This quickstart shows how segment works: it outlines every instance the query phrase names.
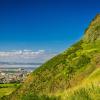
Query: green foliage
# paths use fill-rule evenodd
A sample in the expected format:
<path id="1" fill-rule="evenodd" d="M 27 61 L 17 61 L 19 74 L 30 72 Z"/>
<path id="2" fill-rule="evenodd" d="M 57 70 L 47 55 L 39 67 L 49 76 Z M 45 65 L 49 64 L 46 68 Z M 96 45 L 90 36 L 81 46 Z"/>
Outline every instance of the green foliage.
<path id="1" fill-rule="evenodd" d="M 73 55 L 71 54 L 75 55 L 75 52 L 79 50 L 82 50 L 83 49 L 82 46 L 83 41 L 81 40 L 79 41 L 73 45 L 69 48 L 68 47 L 68 51 L 67 49 L 64 53 L 66 53 L 67 57 L 69 55 Z"/>
<path id="2" fill-rule="evenodd" d="M 76 63 L 76 68 L 79 68 L 84 66 L 90 62 L 90 58 L 85 55 L 81 55 L 78 59 L 78 61 Z"/>
<path id="3" fill-rule="evenodd" d="M 60 97 L 50 96 L 50 97 L 46 95 L 37 95 L 33 94 L 29 93 L 31 94 L 27 94 L 20 99 L 23 100 L 60 100 Z"/>
<path id="4" fill-rule="evenodd" d="M 10 94 L 18 88 L 20 87 L 20 84 L 19 84 L 13 83 L 15 84 L 0 84 L 0 98 L 6 95 L 9 95 Z"/>
<path id="5" fill-rule="evenodd" d="M 13 87 L 17 88 L 21 85 L 20 84 L 14 83 L 15 84 L 9 83 L 11 84 L 0 84 L 0 88 L 8 88 Z"/>
<path id="6" fill-rule="evenodd" d="M 66 98 L 66 100 L 99 100 L 100 98 L 100 87 L 99 87 L 95 85 L 89 85 L 91 86 L 83 87 L 82 87 L 69 94 Z"/>
<path id="7" fill-rule="evenodd" d="M 0 88 L 0 98 L 6 95 L 8 95 L 12 93 L 14 91 L 15 91 L 16 88 L 8 87 L 6 88 Z"/>
<path id="8" fill-rule="evenodd" d="M 90 96 L 89 95 L 89 94 L 85 88 L 83 88 L 79 90 L 74 92 L 74 93 L 70 98 L 69 96 L 70 100 L 92 100 Z"/>

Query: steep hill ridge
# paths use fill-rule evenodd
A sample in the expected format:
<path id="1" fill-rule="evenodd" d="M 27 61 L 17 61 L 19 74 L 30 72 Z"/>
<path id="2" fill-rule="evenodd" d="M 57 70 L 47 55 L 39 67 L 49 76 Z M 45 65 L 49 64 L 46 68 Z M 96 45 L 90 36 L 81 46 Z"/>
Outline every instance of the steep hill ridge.
<path id="1" fill-rule="evenodd" d="M 93 85 L 97 85 L 95 86 L 98 87 L 99 90 L 98 91 L 100 91 L 100 84 L 98 84 L 100 81 L 100 77 L 98 69 L 100 69 L 100 15 L 97 15 L 94 20 L 93 20 L 85 33 L 84 37 L 78 42 L 73 45 L 62 53 L 56 56 L 41 66 L 32 73 L 29 76 L 22 85 L 19 89 L 10 95 L 6 97 L 5 97 L 1 99 L 8 100 L 63 100 L 67 98 L 68 100 L 95 100 L 93 99 L 98 100 L 96 95 L 100 96 L 100 94 L 96 91 L 95 96 L 94 94 L 92 98 L 92 92 L 89 92 L 91 94 L 87 96 L 89 90 L 91 90 L 91 87 L 85 89 L 82 87 L 80 87 L 78 92 L 76 91 L 78 90 L 73 88 L 78 87 L 83 84 L 83 86 L 86 86 L 87 82 L 89 83 L 93 82 Z M 74 93 L 66 92 L 70 89 L 73 89 L 71 90 L 76 92 Z M 69 93 L 70 93 L 68 99 L 66 95 Z M 79 94 L 84 94 L 83 97 Z M 93 78 L 94 77 L 97 79 L 93 80 Z M 79 93 L 79 91 L 81 92 L 83 93 Z M 96 77 L 97 75 L 98 77 L 98 78 Z M 98 93 L 97 95 L 96 94 L 97 93 Z"/>
<path id="2" fill-rule="evenodd" d="M 96 16 L 93 20 L 90 25 L 87 29 L 85 33 L 85 37 L 84 40 L 88 42 L 94 42 L 96 40 L 100 39 L 100 14 L 96 15 Z"/>

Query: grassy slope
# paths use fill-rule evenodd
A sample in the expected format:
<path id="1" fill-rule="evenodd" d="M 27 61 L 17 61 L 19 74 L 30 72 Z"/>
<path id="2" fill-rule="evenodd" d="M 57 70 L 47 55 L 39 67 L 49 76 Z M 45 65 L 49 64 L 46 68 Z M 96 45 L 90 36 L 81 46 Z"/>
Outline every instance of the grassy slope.
<path id="1" fill-rule="evenodd" d="M 39 68 L 34 71 L 27 79 L 20 89 L 19 89 L 14 93 L 6 98 L 4 99 L 7 100 L 48 100 L 50 99 L 55 100 L 55 97 L 53 96 L 56 96 L 56 99 L 63 99 L 67 98 L 70 100 L 92 100 L 92 98 L 96 100 L 99 95 L 100 90 L 100 86 L 98 84 L 100 81 L 99 79 L 100 77 L 98 70 L 100 69 L 100 26 L 100 15 L 98 15 L 90 25 L 88 29 L 85 34 L 84 38 L 69 48 L 69 49 L 55 57 L 50 60 L 44 64 Z M 91 86 L 91 82 L 92 80 L 94 81 L 92 85 Z M 94 79 L 95 77 L 95 80 L 93 80 Z M 90 91 L 95 91 L 93 92 Z M 60 98 L 58 97 L 61 96 Z"/>
<path id="2" fill-rule="evenodd" d="M 69 89 L 70 90 L 63 92 L 65 93 L 61 94 L 63 100 L 67 100 L 65 99 L 70 100 L 100 100 L 100 68 L 97 68 L 93 73 L 89 75 L 89 77 L 84 80 L 81 85 L 76 86 L 75 88 Z"/>

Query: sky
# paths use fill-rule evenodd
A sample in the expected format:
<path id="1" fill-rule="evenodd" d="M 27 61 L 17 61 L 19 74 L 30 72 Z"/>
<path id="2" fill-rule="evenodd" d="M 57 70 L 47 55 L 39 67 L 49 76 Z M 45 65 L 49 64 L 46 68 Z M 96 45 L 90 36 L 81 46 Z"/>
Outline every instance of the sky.
<path id="1" fill-rule="evenodd" d="M 37 52 L 42 50 L 46 52 L 47 55 L 51 53 L 51 55 L 57 54 L 58 53 L 64 50 L 77 41 L 83 36 L 85 30 L 88 26 L 93 18 L 95 17 L 97 13 L 100 13 L 100 0 L 0 0 L 0 49 L 1 53 L 5 52 L 6 53 L 14 51 L 18 50 L 19 54 L 21 49 L 22 51 L 27 50 L 33 50 L 30 52 Z M 2 58 L 2 54 L 1 56 L 0 60 Z"/>

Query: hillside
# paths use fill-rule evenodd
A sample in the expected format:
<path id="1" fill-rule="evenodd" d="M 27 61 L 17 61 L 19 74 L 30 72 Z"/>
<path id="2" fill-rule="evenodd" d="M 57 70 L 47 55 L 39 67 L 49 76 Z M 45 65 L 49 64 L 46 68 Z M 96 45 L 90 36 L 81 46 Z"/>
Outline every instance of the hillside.
<path id="1" fill-rule="evenodd" d="M 99 100 L 100 94 L 100 15 L 97 15 L 91 23 L 85 32 L 83 38 L 79 41 L 66 50 L 62 53 L 56 56 L 41 66 L 32 73 L 29 76 L 22 85 L 19 89 L 10 95 L 1 99 L 6 100 L 67 100 L 65 99 L 72 100 Z"/>

